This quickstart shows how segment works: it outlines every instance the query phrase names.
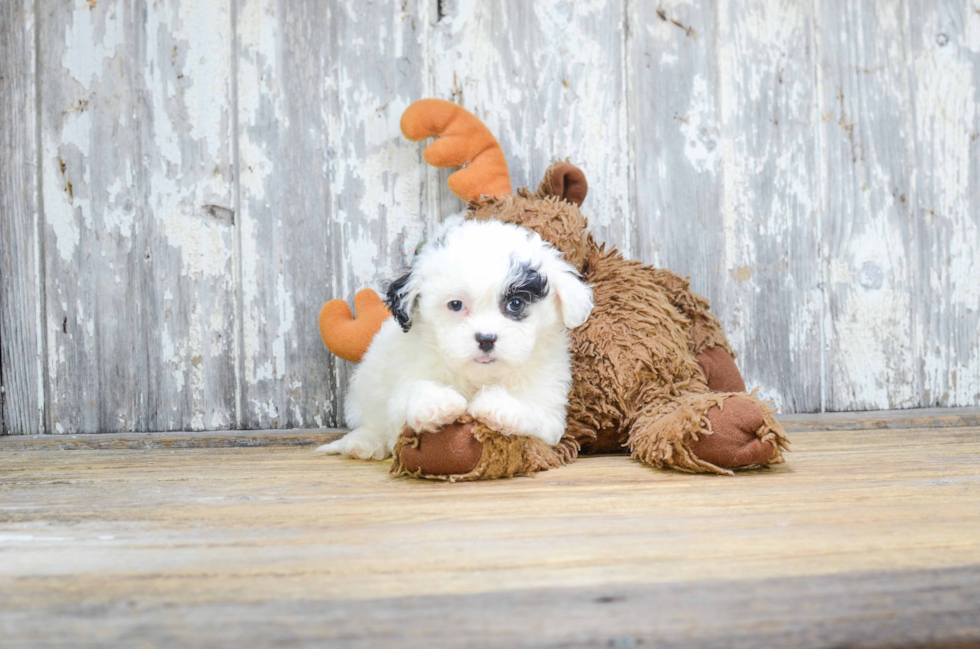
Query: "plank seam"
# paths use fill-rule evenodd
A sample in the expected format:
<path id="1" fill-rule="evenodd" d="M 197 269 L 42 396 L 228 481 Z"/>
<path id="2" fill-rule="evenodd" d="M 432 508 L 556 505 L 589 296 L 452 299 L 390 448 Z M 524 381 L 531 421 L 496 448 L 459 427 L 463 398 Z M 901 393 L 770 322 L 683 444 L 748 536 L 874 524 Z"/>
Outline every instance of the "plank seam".
<path id="1" fill-rule="evenodd" d="M 625 231 L 629 233 L 629 244 L 627 248 L 632 259 L 641 259 L 642 255 L 640 244 L 639 220 L 634 212 L 634 207 L 637 203 L 636 196 L 636 146 L 634 124 L 636 118 L 634 99 L 633 69 L 631 21 L 631 0 L 623 0 L 623 33 L 621 50 L 623 91 L 625 96 L 624 124 L 627 161 L 626 197 L 627 211 L 625 215 L 629 226 Z"/>
<path id="2" fill-rule="evenodd" d="M 909 243 L 911 248 L 908 269 L 909 284 L 914 287 L 919 265 L 921 258 L 919 230 L 916 215 L 918 176 L 917 162 L 919 158 L 917 137 L 915 125 L 915 103 L 916 94 L 913 89 L 914 78 L 912 72 L 914 61 L 912 53 L 909 2 L 905 0 L 902 4 L 902 17 L 904 25 L 902 52 L 904 58 L 907 102 L 908 109 L 904 115 L 905 124 L 908 129 L 911 159 L 908 166 L 909 171 L 907 188 L 909 216 L 914 237 Z M 932 405 L 924 403 L 925 371 L 920 339 L 923 333 L 919 330 L 918 310 L 914 305 L 909 310 L 911 341 L 913 356 L 912 364 L 919 366 L 910 373 L 913 381 L 918 379 L 919 384 L 917 401 L 920 406 Z M 948 291 L 944 290 L 944 295 L 949 295 Z M 952 363 L 947 363 L 948 368 Z"/>
<path id="3" fill-rule="evenodd" d="M 232 152 L 233 180 L 234 238 L 233 253 L 235 297 L 234 354 L 235 389 L 235 429 L 242 429 L 243 364 L 244 350 L 243 346 L 244 336 L 243 317 L 244 309 L 242 255 L 242 222 L 240 170 L 239 70 L 239 46 L 237 24 L 238 8 L 238 0 L 230 0 L 231 42 L 231 54 Z"/>
<path id="4" fill-rule="evenodd" d="M 916 279 L 920 271 L 922 255 L 918 245 L 921 240 L 917 211 L 918 167 L 919 156 L 918 147 L 918 135 L 915 123 L 917 116 L 917 94 L 914 89 L 915 79 L 913 72 L 915 63 L 912 51 L 909 5 L 906 0 L 902 5 L 904 27 L 902 52 L 905 59 L 905 76 L 908 94 L 908 110 L 905 116 L 911 137 L 909 138 L 911 150 L 910 181 L 907 188 L 910 222 L 914 236 L 911 245 L 916 246 L 909 262 L 910 285 L 914 288 L 917 284 Z M 926 372 L 922 348 L 924 333 L 919 327 L 918 309 L 913 307 L 910 312 L 912 339 L 913 364 L 918 365 L 912 375 L 919 379 L 918 401 L 920 406 L 926 407 L 934 405 L 925 401 Z M 943 296 L 950 296 L 948 285 L 943 287 Z M 948 359 L 946 363 L 947 370 L 951 367 L 952 363 Z M 943 387 L 948 389 L 948 378 Z"/>
<path id="5" fill-rule="evenodd" d="M 827 412 L 828 395 L 826 358 L 829 309 L 829 289 L 830 256 L 822 235 L 824 231 L 822 225 L 827 217 L 826 196 L 827 185 L 824 164 L 824 144 L 822 136 L 822 112 L 823 104 L 821 64 L 820 60 L 821 44 L 819 37 L 820 29 L 818 24 L 821 14 L 820 0 L 813 0 L 811 4 L 811 30 L 813 47 L 814 103 L 813 129 L 815 141 L 814 149 L 817 187 L 815 207 L 818 212 L 816 218 L 818 226 L 819 256 L 821 267 L 820 296 L 820 337 L 819 360 L 820 384 L 820 413 Z"/>
<path id="6" fill-rule="evenodd" d="M 34 81 L 35 103 L 34 109 L 35 167 L 35 271 L 38 305 L 36 311 L 36 333 L 40 347 L 37 360 L 39 376 L 38 413 L 39 426 L 43 434 L 51 434 L 50 415 L 50 389 L 48 355 L 47 298 L 46 266 L 47 250 L 45 235 L 46 225 L 43 190 L 42 111 L 41 40 L 41 13 L 39 9 L 39 0 L 34 0 L 32 4 L 34 27 L 33 43 L 34 49 Z"/>
<path id="7" fill-rule="evenodd" d="M 149 429 L 151 418 L 150 406 L 159 387 L 154 382 L 150 349 L 153 344 L 144 320 L 145 308 L 152 302 L 146 297 L 153 294 L 152 280 L 156 270 L 145 263 L 153 240 L 155 224 L 150 197 L 153 191 L 150 173 L 145 165 L 138 165 L 135 177 L 138 195 L 141 199 L 142 229 L 141 245 L 138 255 L 142 255 L 142 271 L 138 277 L 141 289 L 140 304 L 136 310 L 137 330 L 143 342 L 142 346 L 145 362 L 145 375 L 141 376 L 140 367 L 134 368 L 137 387 L 135 394 L 136 401 L 135 406 L 136 422 L 128 423 L 131 428 L 143 427 L 143 432 Z M 131 30 L 140 67 L 129 72 L 129 86 L 132 91 L 132 110 L 138 122 L 149 122 L 148 113 L 152 113 L 144 99 L 143 93 L 147 92 L 145 72 L 148 68 L 150 57 L 147 50 L 148 38 L 145 28 L 149 19 L 149 9 L 144 5 L 133 14 L 134 21 Z M 148 143 L 139 129 L 136 136 L 137 160 L 147 160 L 147 150 L 156 142 Z M 110 429 L 106 408 L 100 406 L 98 417 L 100 428 Z M 103 319 L 99 318 L 96 326 L 98 345 L 102 344 Z M 99 373 L 99 394 L 101 395 L 107 383 Z M 136 235 L 141 230 L 133 230 Z"/>

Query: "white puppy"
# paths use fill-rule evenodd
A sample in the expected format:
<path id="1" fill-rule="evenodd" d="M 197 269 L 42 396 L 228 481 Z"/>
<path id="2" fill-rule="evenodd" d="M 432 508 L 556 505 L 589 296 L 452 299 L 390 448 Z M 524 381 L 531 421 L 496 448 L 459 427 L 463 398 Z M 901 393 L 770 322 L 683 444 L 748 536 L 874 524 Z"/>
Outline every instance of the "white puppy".
<path id="1" fill-rule="evenodd" d="M 559 253 L 536 234 L 514 225 L 495 221 L 467 222 L 456 216 L 419 253 L 409 273 L 390 284 L 386 300 L 394 316 L 383 324 L 355 371 L 346 404 L 347 422 L 355 429 L 341 439 L 316 450 L 363 459 L 388 458 L 405 425 L 417 432 L 434 432 L 467 413 L 502 434 L 535 436 L 554 446 L 565 430 L 567 396 L 571 385 L 570 357 L 567 330 L 585 323 L 593 307 L 592 291 Z"/>

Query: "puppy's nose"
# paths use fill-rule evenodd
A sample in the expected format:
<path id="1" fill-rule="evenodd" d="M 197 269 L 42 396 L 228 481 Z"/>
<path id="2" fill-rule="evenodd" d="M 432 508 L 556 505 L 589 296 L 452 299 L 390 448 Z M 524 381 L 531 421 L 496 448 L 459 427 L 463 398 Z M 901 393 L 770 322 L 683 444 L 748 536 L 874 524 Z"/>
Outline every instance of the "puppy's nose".
<path id="1" fill-rule="evenodd" d="M 494 344 L 497 339 L 497 335 L 493 334 L 476 333 L 475 338 L 478 343 L 480 350 L 486 353 L 490 352 L 493 348 Z"/>

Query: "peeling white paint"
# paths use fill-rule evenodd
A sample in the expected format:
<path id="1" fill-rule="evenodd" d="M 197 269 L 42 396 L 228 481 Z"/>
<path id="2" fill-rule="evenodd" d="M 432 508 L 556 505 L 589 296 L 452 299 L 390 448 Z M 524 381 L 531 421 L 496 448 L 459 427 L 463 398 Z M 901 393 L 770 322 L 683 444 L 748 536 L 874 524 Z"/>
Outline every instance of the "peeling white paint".
<path id="1" fill-rule="evenodd" d="M 192 139 L 206 142 L 208 154 L 215 158 L 227 146 L 228 104 L 222 100 L 230 94 L 230 33 L 228 29 L 215 29 L 216 26 L 228 25 L 230 8 L 227 1 L 201 0 L 182 0 L 179 4 L 179 20 L 168 19 L 165 24 L 169 25 L 176 24 L 173 34 L 174 39 L 185 44 L 186 48 L 182 53 L 185 62 L 181 73 L 192 91 L 186 93 L 190 100 L 186 105 L 188 116 L 189 134 Z"/>
<path id="2" fill-rule="evenodd" d="M 929 310 L 916 327 L 916 351 L 921 358 L 924 396 L 928 405 L 964 405 L 977 400 L 980 390 L 980 278 L 977 261 L 980 256 L 980 223 L 977 219 L 977 204 L 970 201 L 974 183 L 970 175 L 977 172 L 976 140 L 980 125 L 977 109 L 976 67 L 980 40 L 980 14 L 968 6 L 962 30 L 941 7 L 914 6 L 916 14 L 907 18 L 918 28 L 918 37 L 913 33 L 911 41 L 914 127 L 918 158 L 915 201 L 918 211 L 922 244 L 932 244 L 926 252 L 931 258 L 928 277 L 919 278 L 923 294 L 916 300 Z"/>
<path id="3" fill-rule="evenodd" d="M 63 182 L 59 182 L 60 174 L 60 165 L 57 153 L 57 143 L 46 141 L 46 159 L 48 163 L 48 167 L 43 175 L 43 191 L 45 198 L 45 214 L 47 226 L 54 232 L 56 247 L 62 259 L 66 262 L 71 262 L 80 240 L 80 232 L 78 224 L 75 218 L 75 211 L 72 200 Z"/>
<path id="4" fill-rule="evenodd" d="M 292 303 L 291 294 L 285 285 L 284 274 L 279 272 L 276 290 L 276 303 L 279 309 L 278 318 L 279 323 L 276 337 L 272 346 L 274 362 L 274 370 L 276 378 L 281 379 L 286 378 L 287 368 L 285 349 L 287 335 L 291 334 L 294 323 L 295 310 Z"/>
<path id="5" fill-rule="evenodd" d="M 387 241 L 395 240 L 404 235 L 400 253 L 407 258 L 411 255 L 415 245 L 421 238 L 422 222 L 419 211 L 419 197 L 422 175 L 416 151 L 398 138 L 390 137 L 374 152 L 367 155 L 363 164 L 353 165 L 353 176 L 364 181 L 365 191 L 360 201 L 361 213 L 367 215 L 369 221 L 361 225 L 362 233 L 383 214 Z M 368 268 L 362 263 L 355 271 L 353 276 L 358 284 L 375 281 L 377 277 L 390 277 L 396 269 L 387 264 Z M 400 115 L 404 108 L 395 110 L 393 114 Z M 351 250 L 352 254 L 363 253 L 363 249 L 359 251 Z M 378 257 L 376 252 L 372 261 Z M 363 246 L 364 240 L 358 243 Z"/>
<path id="6" fill-rule="evenodd" d="M 360 235 L 348 244 L 348 252 L 347 267 L 351 276 L 356 278 L 355 284 L 375 284 L 374 277 L 395 276 L 389 267 L 384 275 L 379 274 L 377 261 L 378 255 L 378 248 L 375 238 L 369 230 L 362 229 Z"/>
<path id="7" fill-rule="evenodd" d="M 114 230 L 123 238 L 132 238 L 135 232 L 136 202 L 137 198 L 134 194 L 134 181 L 131 169 L 127 164 L 124 177 L 116 177 L 110 185 L 105 189 L 108 197 L 106 209 L 103 214 L 103 223 L 107 229 Z"/>
<path id="8" fill-rule="evenodd" d="M 242 290 L 244 302 L 247 308 L 243 314 L 244 379 L 252 385 L 263 378 L 271 378 L 271 371 L 268 377 L 258 375 L 256 371 L 256 360 L 259 350 L 259 327 L 264 319 L 253 311 L 258 294 L 258 281 L 255 263 L 259 262 L 254 222 L 249 218 L 247 212 L 243 211 L 241 222 Z"/>
<path id="9" fill-rule="evenodd" d="M 231 267 L 232 250 L 228 244 L 229 233 L 227 227 L 206 222 L 202 218 L 178 212 L 176 205 L 168 220 L 164 221 L 165 232 L 167 241 L 171 246 L 180 250 L 183 263 L 182 274 L 192 276 L 200 274 L 206 277 L 216 277 L 227 278 Z"/>
<path id="10" fill-rule="evenodd" d="M 266 199 L 266 184 L 274 178 L 273 152 L 267 150 L 263 143 L 252 136 L 253 129 L 262 122 L 263 103 L 267 102 L 277 123 L 284 129 L 289 126 L 281 101 L 282 93 L 277 81 L 280 75 L 276 23 L 276 1 L 264 0 L 244 4 L 239 12 L 238 33 L 240 48 L 238 83 L 238 104 L 242 127 L 238 135 L 241 166 L 240 182 L 241 200 L 239 220 L 241 252 L 242 291 L 244 310 L 242 314 L 243 380 L 251 386 L 273 381 L 275 376 L 274 360 L 264 356 L 268 348 L 262 345 L 267 319 L 264 312 L 277 306 L 260 302 L 260 283 L 268 276 L 260 273 L 260 265 L 268 263 L 259 253 L 260 245 L 256 219 L 271 216 Z M 263 412 L 256 407 L 256 414 Z M 265 251 L 267 242 L 262 242 Z"/>
<path id="11" fill-rule="evenodd" d="M 59 132 L 45 132 L 43 137 L 46 166 L 42 175 L 46 221 L 55 233 L 58 250 L 63 260 L 70 263 L 80 241 L 82 224 L 89 229 L 93 226 L 92 202 L 90 196 L 91 171 L 83 155 L 92 145 L 92 119 L 90 113 L 83 111 L 67 112 Z M 78 167 L 77 160 L 82 160 L 82 168 Z"/>
<path id="12" fill-rule="evenodd" d="M 908 59 L 903 49 L 902 7 L 890 4 L 876 9 L 874 32 L 850 27 L 855 15 L 824 14 L 824 18 L 841 22 L 823 25 L 829 48 L 838 48 L 842 34 L 851 33 L 854 42 L 842 49 L 843 60 L 828 71 L 822 90 L 821 128 L 825 138 L 829 195 L 825 228 L 829 233 L 828 305 L 827 406 L 832 409 L 910 407 L 920 402 L 922 388 L 913 329 L 915 253 L 918 243 L 912 232 L 908 209 L 915 204 L 915 181 L 910 169 L 914 155 L 908 70 L 892 63 Z M 824 56 L 835 56 L 835 49 L 829 49 Z"/>
<path id="13" fill-rule="evenodd" d="M 66 26 L 64 32 L 65 54 L 62 61 L 65 70 L 87 90 L 90 90 L 95 79 L 101 76 L 105 61 L 116 56 L 118 48 L 124 43 L 124 27 L 125 17 L 123 5 L 107 10 L 94 11 L 87 1 L 75 0 L 71 23 Z"/>
<path id="14" fill-rule="evenodd" d="M 810 6 L 800 5 L 773 7 L 764 3 L 742 3 L 726 1 L 718 3 L 717 38 L 716 99 L 707 78 L 695 77 L 691 92 L 691 124 L 706 122 L 706 127 L 680 126 L 686 142 L 686 157 L 694 169 L 719 175 L 724 277 L 724 301 L 714 300 L 714 308 L 724 323 L 730 341 L 742 358 L 741 364 L 748 383 L 762 385 L 761 393 L 782 409 L 818 408 L 822 405 L 820 365 L 823 297 L 817 240 L 821 215 L 815 176 L 818 159 L 813 135 L 812 110 L 818 92 L 813 85 L 815 63 L 805 55 L 812 32 Z M 716 154 L 707 143 L 713 142 L 711 127 L 716 100 L 720 134 Z M 779 354 L 787 362 L 773 366 L 771 359 Z"/>
<path id="15" fill-rule="evenodd" d="M 707 79 L 699 75 L 692 79 L 691 101 L 688 111 L 684 117 L 680 129 L 686 139 L 685 154 L 693 166 L 700 171 L 715 172 L 716 164 L 719 155 L 717 145 L 718 133 L 714 123 L 716 112 L 713 96 L 708 87 Z"/>
<path id="16" fill-rule="evenodd" d="M 278 418 L 278 409 L 274 401 L 271 399 L 265 402 L 254 399 L 249 401 L 252 404 L 255 415 L 260 418 L 274 423 Z"/>
<path id="17" fill-rule="evenodd" d="M 839 386 L 854 385 L 860 389 L 861 398 L 871 403 L 909 407 L 918 397 L 915 384 L 909 381 L 890 380 L 888 371 L 895 356 L 910 358 L 912 342 L 908 319 L 912 298 L 903 281 L 904 265 L 893 253 L 903 247 L 897 231 L 882 224 L 872 223 L 872 230 L 854 236 L 848 248 L 852 251 L 838 267 L 839 272 L 849 281 L 833 285 L 834 292 L 842 301 L 837 310 L 842 315 L 834 320 L 835 342 L 839 350 L 836 363 L 830 370 L 839 377 Z M 882 276 L 881 282 L 863 282 L 859 272 L 867 266 L 878 269 Z"/>

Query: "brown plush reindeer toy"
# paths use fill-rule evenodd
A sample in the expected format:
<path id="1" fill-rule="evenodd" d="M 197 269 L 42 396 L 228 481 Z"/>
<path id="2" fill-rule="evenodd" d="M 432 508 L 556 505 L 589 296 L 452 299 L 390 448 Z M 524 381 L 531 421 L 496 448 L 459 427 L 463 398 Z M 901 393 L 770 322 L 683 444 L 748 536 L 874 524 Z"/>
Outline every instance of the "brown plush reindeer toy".
<path id="1" fill-rule="evenodd" d="M 573 377 L 565 435 L 557 446 L 549 446 L 537 438 L 501 435 L 467 416 L 437 432 L 417 434 L 407 429 L 395 446 L 392 474 L 451 480 L 473 480 L 525 475 L 570 463 L 581 453 L 629 452 L 632 457 L 657 467 L 719 474 L 781 462 L 788 441 L 769 407 L 746 390 L 731 349 L 706 299 L 690 291 L 688 281 L 669 271 L 642 265 L 596 243 L 579 208 L 588 193 L 584 172 L 567 162 L 554 163 L 534 193 L 525 188 L 512 193 L 505 157 L 494 137 L 481 120 L 454 103 L 426 98 L 407 108 L 400 123 L 404 135 L 412 141 L 439 138 L 423 152 L 427 162 L 437 167 L 464 167 L 449 177 L 449 189 L 469 204 L 467 219 L 496 219 L 530 228 L 557 248 L 593 288 L 595 307 L 587 323 L 572 331 Z M 335 300 L 325 305 L 320 318 L 321 335 L 330 351 L 357 362 L 386 316 L 385 306 L 372 291 L 363 291 L 356 297 L 357 321 L 344 302 Z"/>

